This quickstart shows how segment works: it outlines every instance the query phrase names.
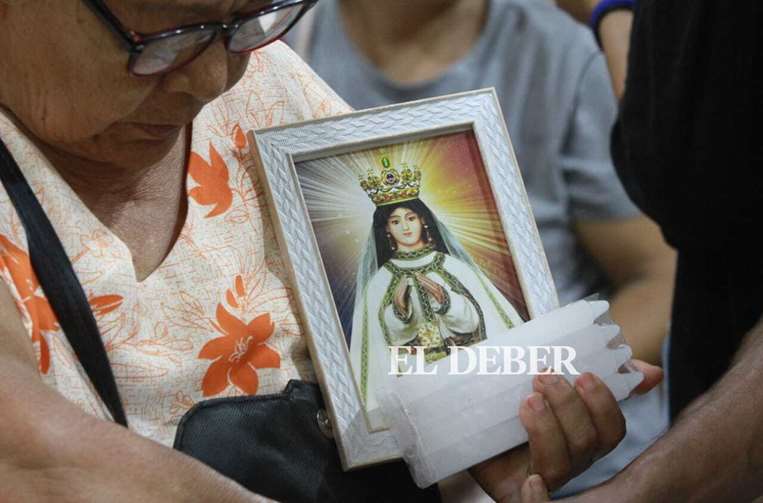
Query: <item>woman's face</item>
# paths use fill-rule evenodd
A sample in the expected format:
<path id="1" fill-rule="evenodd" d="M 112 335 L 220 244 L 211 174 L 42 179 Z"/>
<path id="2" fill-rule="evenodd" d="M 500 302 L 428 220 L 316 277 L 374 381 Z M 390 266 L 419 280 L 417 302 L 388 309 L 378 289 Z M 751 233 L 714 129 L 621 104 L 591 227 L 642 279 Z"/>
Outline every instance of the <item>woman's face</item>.
<path id="1" fill-rule="evenodd" d="M 146 166 L 161 160 L 174 145 L 182 128 L 193 120 L 203 106 L 234 85 L 244 73 L 249 56 L 229 54 L 220 39 L 187 66 L 162 76 L 134 77 L 127 72 L 128 53 L 116 37 L 82 0 L 0 0 L 0 56 L 4 76 L 0 80 L 0 102 L 39 142 L 62 153 L 88 160 L 130 167 Z M 108 6 L 128 30 L 147 33 L 166 30 L 185 24 L 227 20 L 241 11 L 267 4 L 272 0 L 107 0 Z"/>
<path id="2" fill-rule="evenodd" d="M 386 229 L 396 242 L 399 248 L 406 249 L 413 249 L 420 248 L 424 243 L 422 238 L 423 222 L 420 216 L 409 208 L 403 207 L 398 207 L 392 212 L 388 218 Z"/>

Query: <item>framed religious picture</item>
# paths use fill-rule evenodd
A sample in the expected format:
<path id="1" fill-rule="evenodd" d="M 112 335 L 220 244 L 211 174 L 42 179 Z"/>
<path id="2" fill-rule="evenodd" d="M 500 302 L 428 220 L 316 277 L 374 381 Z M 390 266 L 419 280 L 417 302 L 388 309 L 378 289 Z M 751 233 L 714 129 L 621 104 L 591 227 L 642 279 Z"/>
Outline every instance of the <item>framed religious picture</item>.
<path id="1" fill-rule="evenodd" d="M 349 469 L 401 457 L 401 452 L 386 426 L 379 399 L 380 386 L 390 373 L 390 347 L 412 346 L 422 353 L 416 356 L 431 364 L 447 356 L 450 347 L 501 341 L 512 328 L 558 307 L 558 300 L 516 160 L 494 90 L 483 90 L 357 112 L 341 116 L 258 131 L 256 137 L 262 172 L 282 250 L 287 257 L 313 362 L 326 400 L 344 467 Z"/>

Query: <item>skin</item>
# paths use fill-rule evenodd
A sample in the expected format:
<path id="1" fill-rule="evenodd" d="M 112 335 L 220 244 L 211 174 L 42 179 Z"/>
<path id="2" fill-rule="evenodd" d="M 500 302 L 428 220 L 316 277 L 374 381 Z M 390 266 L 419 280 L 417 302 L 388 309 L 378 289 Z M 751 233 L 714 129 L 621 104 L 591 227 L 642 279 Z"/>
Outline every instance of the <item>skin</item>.
<path id="1" fill-rule="evenodd" d="M 404 83 L 412 83 L 424 81 L 437 77 L 453 63 L 467 54 L 479 36 L 486 19 L 487 0 L 386 0 L 382 2 L 374 0 L 342 0 L 340 6 L 345 28 L 352 39 L 369 59 L 385 76 L 394 81 Z"/>
<path id="2" fill-rule="evenodd" d="M 386 228 L 387 233 L 394 239 L 398 250 L 408 252 L 420 250 L 426 245 L 423 238 L 424 221 L 416 212 L 404 207 L 398 207 L 390 214 Z M 416 278 L 427 293 L 433 297 L 439 303 L 444 302 L 445 294 L 443 287 L 425 276 L 417 273 Z M 408 289 L 408 282 L 401 282 L 396 289 L 394 295 L 394 301 L 401 312 L 407 312 L 409 299 L 406 293 Z"/>
<path id="3" fill-rule="evenodd" d="M 665 243 L 657 225 L 648 218 L 639 217 L 630 219 L 606 221 L 582 221 L 575 223 L 574 229 L 583 247 L 602 269 L 614 287 L 614 293 L 610 300 L 612 318 L 623 328 L 623 332 L 636 357 L 654 364 L 660 364 L 662 343 L 666 334 L 672 301 L 673 283 L 675 272 L 675 252 Z"/>
<path id="4" fill-rule="evenodd" d="M 238 82 L 246 67 L 248 56 L 227 54 L 220 40 L 188 66 L 164 76 L 136 78 L 126 74 L 126 52 L 107 28 L 81 1 L 19 0 L 10 3 L 0 2 L 0 48 L 4 53 L 3 65 L 12 80 L 4 79 L 0 87 L 0 103 L 41 149 L 89 208 L 125 242 L 132 253 L 138 279 L 143 279 L 160 264 L 174 242 L 185 216 L 184 169 L 188 147 L 187 126 L 204 105 Z M 165 30 L 182 24 L 224 19 L 253 3 L 244 0 L 209 2 L 209 7 L 195 11 L 183 6 L 191 0 L 165 1 L 166 9 L 140 9 L 140 0 L 114 0 L 108 4 L 126 27 L 143 32 Z M 169 125 L 171 130 L 161 136 L 147 132 L 142 125 Z M 144 230 L 149 222 L 156 231 L 147 241 Z M 147 2 L 158 6 L 163 2 Z"/>
<path id="5" fill-rule="evenodd" d="M 629 503 L 685 501 L 695 503 L 712 503 L 724 501 L 763 501 L 763 392 L 763 369 L 760 364 L 763 354 L 763 318 L 746 337 L 731 368 L 713 388 L 699 398 L 682 413 L 669 432 L 617 476 L 605 484 L 573 498 L 562 500 L 571 503 L 606 503 L 614 501 Z M 532 484 L 527 480 L 522 489 L 522 503 L 534 503 L 550 501 L 540 476 Z"/>
<path id="6" fill-rule="evenodd" d="M 34 351 L 9 291 L 3 287 L 0 291 L 0 415 L 0 484 L 2 490 L 1 501 L 21 501 L 29 503 L 84 503 L 106 501 L 124 502 L 135 501 L 197 502 L 217 501 L 227 503 L 240 503 L 257 501 L 243 488 L 189 457 L 133 433 L 111 422 L 103 421 L 86 414 L 43 382 L 39 375 Z"/>
<path id="7" fill-rule="evenodd" d="M 632 12 L 625 10 L 619 10 L 610 13 L 602 20 L 598 34 L 601 40 L 603 49 L 607 60 L 614 92 L 618 99 L 622 98 L 624 91 L 627 68 L 627 57 L 630 39 L 629 35 L 633 17 Z M 595 8 L 600 0 L 556 0 L 556 4 L 581 23 L 588 24 Z"/>
<path id="8" fill-rule="evenodd" d="M 79 1 L 19 0 L 0 2 L 0 44 L 5 78 L 0 79 L 0 105 L 39 147 L 96 216 L 124 240 L 132 252 L 138 279 L 147 276 L 161 261 L 172 244 L 183 216 L 185 157 L 188 148 L 185 128 L 202 107 L 236 82 L 242 76 L 248 57 L 227 55 L 219 41 L 191 65 L 163 77 L 133 78 L 126 73 L 126 54 L 103 24 Z M 128 501 L 197 501 L 252 502 L 252 494 L 197 461 L 110 423 L 90 417 L 41 381 L 30 340 L 7 288 L 0 288 L 0 404 L 0 488 L 9 501 L 49 502 Z M 225 19 L 247 3 L 240 1 L 209 2 L 203 10 L 189 11 L 186 0 L 155 2 L 169 7 L 152 13 L 136 8 L 133 0 L 111 0 L 110 5 L 127 26 L 143 32 L 164 29 L 186 23 Z M 177 126 L 159 139 L 139 126 L 159 123 Z M 149 221 L 155 231 L 147 241 L 144 229 Z"/>
<path id="9" fill-rule="evenodd" d="M 183 179 L 188 148 L 186 126 L 204 105 L 235 84 L 244 72 L 248 57 L 226 54 L 220 40 L 190 65 L 161 77 L 135 78 L 126 73 L 126 54 L 103 24 L 79 1 L 40 0 L 0 0 L 0 47 L 4 70 L 14 79 L 0 79 L 0 103 L 22 129 L 33 139 L 88 207 L 126 243 L 132 252 L 137 279 L 144 278 L 159 265 L 174 241 L 185 213 Z M 251 502 L 252 495 L 195 460 L 110 423 L 90 417 L 42 382 L 38 374 L 31 342 L 8 290 L 0 287 L 0 460 L 0 486 L 11 501 L 51 502 L 140 501 L 192 502 L 196 501 Z M 536 392 L 523 406 L 522 419 L 531 436 L 530 444 L 474 468 L 485 489 L 502 501 L 512 501 L 531 467 L 549 481 L 562 480 L 576 463 L 569 453 L 609 450 L 623 434 L 622 416 L 607 388 L 586 374 L 579 379 L 581 392 L 568 387 L 544 388 L 544 402 Z M 211 0 L 191 9 L 191 0 L 145 0 L 153 9 L 138 8 L 138 0 L 110 0 L 109 4 L 127 27 L 147 33 L 183 24 L 225 20 L 252 2 Z M 148 134 L 142 123 L 174 125 L 167 135 Z M 648 370 L 645 390 L 659 381 L 659 370 Z M 146 242 L 144 229 L 150 220 L 153 239 Z M 597 435 L 591 436 L 589 425 L 593 423 Z M 587 378 L 591 386 L 582 391 Z"/>
<path id="10" fill-rule="evenodd" d="M 529 443 L 470 468 L 471 475 L 493 499 L 500 503 L 513 503 L 521 501 L 521 491 L 531 474 L 538 474 L 551 490 L 557 489 L 572 478 L 586 469 L 591 463 L 615 447 L 625 435 L 624 419 L 610 391 L 600 379 L 589 372 L 580 376 L 573 385 L 554 376 L 537 376 L 533 382 L 534 393 L 521 404 L 520 419 L 528 433 Z M 645 375 L 645 379 L 634 392 L 638 394 L 648 392 L 662 380 L 662 374 L 659 368 L 637 360 L 635 363 Z"/>
<path id="11" fill-rule="evenodd" d="M 681 414 L 668 433 L 612 480 L 577 497 L 564 500 L 571 503 L 638 502 L 688 501 L 696 503 L 724 501 L 763 501 L 763 496 L 763 404 L 763 369 L 760 364 L 763 358 L 763 317 L 746 336 L 728 371 L 714 387 L 696 400 Z M 617 58 L 617 48 L 626 44 L 630 36 L 630 23 L 624 23 L 622 31 L 615 31 L 617 23 L 609 24 L 609 37 L 603 37 L 604 49 Z M 549 501 L 541 476 L 525 481 L 521 494 L 523 503 L 533 503 Z M 626 56 L 621 54 L 614 68 L 627 68 Z M 606 22 L 613 14 L 604 19 L 600 30 L 606 30 Z"/>
<path id="12" fill-rule="evenodd" d="M 408 252 L 412 252 L 422 249 L 426 244 L 423 238 L 423 229 L 425 224 L 417 213 L 405 207 L 398 207 L 392 212 L 388 218 L 385 230 L 394 240 L 399 251 Z"/>
<path id="13" fill-rule="evenodd" d="M 614 92 L 618 99 L 621 99 L 625 91 L 625 80 L 627 72 L 627 59 L 630 43 L 630 37 L 623 37 L 622 33 L 629 33 L 633 20 L 633 13 L 629 11 L 625 11 L 621 10 L 610 13 L 602 20 L 600 27 L 600 35 L 609 70 Z"/>

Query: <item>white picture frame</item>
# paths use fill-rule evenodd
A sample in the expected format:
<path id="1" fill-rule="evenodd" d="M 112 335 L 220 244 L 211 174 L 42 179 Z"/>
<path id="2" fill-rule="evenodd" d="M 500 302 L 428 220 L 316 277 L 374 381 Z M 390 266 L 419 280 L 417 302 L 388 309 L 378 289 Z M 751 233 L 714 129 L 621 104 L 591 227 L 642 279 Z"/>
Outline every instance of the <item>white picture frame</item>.
<path id="1" fill-rule="evenodd" d="M 312 360 L 326 403 L 343 466 L 347 470 L 400 458 L 402 454 L 389 430 L 372 431 L 367 420 L 352 371 L 348 348 L 335 304 L 326 300 L 333 297 L 300 184 L 297 167 L 300 163 L 366 149 L 471 130 L 476 140 L 495 204 L 522 290 L 530 319 L 559 307 L 557 295 L 516 159 L 494 89 L 487 89 L 360 111 L 339 116 L 256 131 L 255 136 L 261 160 L 259 177 L 265 187 L 280 246 L 289 270 Z"/>

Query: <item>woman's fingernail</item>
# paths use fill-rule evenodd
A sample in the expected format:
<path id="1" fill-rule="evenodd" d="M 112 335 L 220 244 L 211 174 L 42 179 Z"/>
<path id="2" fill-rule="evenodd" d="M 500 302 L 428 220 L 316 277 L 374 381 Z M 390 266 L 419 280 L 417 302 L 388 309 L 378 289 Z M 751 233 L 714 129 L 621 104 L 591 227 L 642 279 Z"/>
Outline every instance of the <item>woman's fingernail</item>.
<path id="1" fill-rule="evenodd" d="M 585 392 L 589 392 L 593 390 L 595 386 L 595 380 L 592 374 L 586 373 L 581 376 L 577 379 L 576 384 L 579 387 Z"/>
<path id="2" fill-rule="evenodd" d="M 535 474 L 535 475 L 530 476 L 528 481 L 532 489 L 534 494 L 542 495 L 546 495 L 546 490 L 545 485 L 540 475 Z"/>
<path id="3" fill-rule="evenodd" d="M 537 475 L 530 475 L 530 487 L 531 487 L 536 490 L 540 489 L 542 490 L 546 488 L 543 484 L 543 480 L 540 476 L 540 475 L 535 474 Z"/>
<path id="4" fill-rule="evenodd" d="M 542 395 L 538 393 L 532 393 L 527 400 L 532 410 L 536 412 L 542 412 L 545 408 L 545 401 Z"/>
<path id="5" fill-rule="evenodd" d="M 548 386 L 556 384 L 559 380 L 559 376 L 552 374 L 543 374 L 538 376 L 539 381 L 544 385 L 548 385 Z"/>

